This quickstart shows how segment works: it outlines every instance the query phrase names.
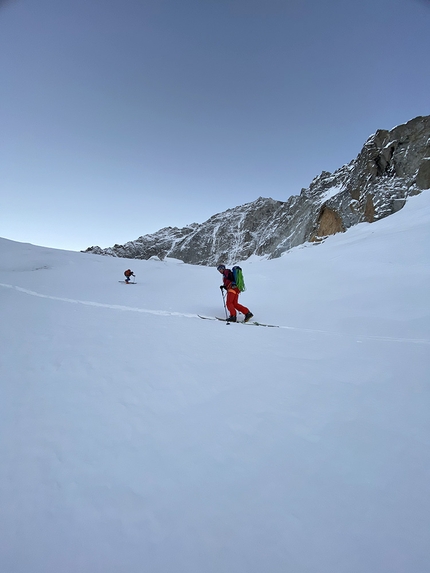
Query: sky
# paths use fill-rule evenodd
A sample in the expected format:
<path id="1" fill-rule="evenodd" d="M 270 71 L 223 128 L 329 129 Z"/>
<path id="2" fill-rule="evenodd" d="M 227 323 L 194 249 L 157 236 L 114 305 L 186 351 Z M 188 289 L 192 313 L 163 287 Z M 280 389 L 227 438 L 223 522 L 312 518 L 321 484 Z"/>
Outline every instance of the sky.
<path id="1" fill-rule="evenodd" d="M 224 316 L 219 274 L 212 268 L 172 260 L 133 260 L 136 282 L 132 287 L 121 282 L 125 259 L 43 248 L 0 239 L 0 562 L 1 573 L 429 573 L 430 553 L 430 446 L 430 331 L 429 308 L 430 190 L 410 198 L 402 210 L 373 224 L 361 223 L 318 244 L 301 245 L 275 260 L 249 260 L 242 263 L 248 290 L 239 296 L 258 321 L 280 326 L 269 328 L 199 319 L 198 314 Z"/>
<path id="2" fill-rule="evenodd" d="M 78 251 L 93 245 L 106 247 L 132 240 L 167 226 L 181 226 L 204 221 L 214 214 L 264 196 L 283 201 L 296 194 L 324 170 L 332 172 L 357 156 L 367 138 L 378 129 L 390 129 L 417 116 L 430 114 L 430 3 L 426 0 L 204 0 L 91 0 L 3 0 L 0 4 L 0 237 L 41 245 Z"/>

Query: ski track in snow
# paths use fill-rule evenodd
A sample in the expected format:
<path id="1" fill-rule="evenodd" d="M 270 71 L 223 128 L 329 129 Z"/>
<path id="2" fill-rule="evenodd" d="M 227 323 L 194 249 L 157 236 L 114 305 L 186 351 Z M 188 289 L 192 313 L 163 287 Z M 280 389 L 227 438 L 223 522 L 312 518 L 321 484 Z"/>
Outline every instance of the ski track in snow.
<path id="1" fill-rule="evenodd" d="M 20 287 L 12 285 L 0 283 L 0 287 L 14 289 L 22 293 L 33 296 L 46 299 L 75 304 L 105 308 L 122 311 L 143 313 L 161 316 L 169 316 L 189 318 L 199 318 L 198 314 L 175 312 L 160 310 L 153 310 L 127 306 L 94 302 L 95 301 L 86 301 L 52 296 L 39 293 Z M 416 339 L 392 337 L 361 335 L 355 335 L 360 343 L 363 340 L 369 340 L 421 344 L 430 345 L 430 340 L 426 339 Z M 316 329 L 310 329 L 297 327 L 277 325 L 278 328 L 300 332 L 315 333 L 336 336 L 344 336 L 344 333 L 340 333 L 332 331 Z"/>

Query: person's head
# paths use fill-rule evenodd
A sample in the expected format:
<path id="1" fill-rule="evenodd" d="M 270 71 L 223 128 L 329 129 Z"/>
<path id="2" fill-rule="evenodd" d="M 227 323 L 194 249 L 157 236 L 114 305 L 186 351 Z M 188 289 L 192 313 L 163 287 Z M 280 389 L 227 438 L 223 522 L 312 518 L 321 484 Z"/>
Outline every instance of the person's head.
<path id="1" fill-rule="evenodd" d="M 224 264 L 221 264 L 217 266 L 217 270 L 221 273 L 223 273 L 225 269 L 226 268 Z"/>

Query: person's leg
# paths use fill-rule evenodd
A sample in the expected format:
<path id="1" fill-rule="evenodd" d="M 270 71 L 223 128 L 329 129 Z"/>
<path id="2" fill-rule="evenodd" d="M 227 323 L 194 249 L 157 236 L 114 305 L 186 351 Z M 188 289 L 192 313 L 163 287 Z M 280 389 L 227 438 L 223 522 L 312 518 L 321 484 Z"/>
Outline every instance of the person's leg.
<path id="1" fill-rule="evenodd" d="M 232 291 L 228 291 L 227 298 L 227 308 L 231 316 L 236 316 L 237 312 L 238 311 L 246 315 L 250 312 L 248 308 L 242 305 L 238 301 L 239 293 L 235 291 L 231 290 Z"/>
<path id="2" fill-rule="evenodd" d="M 246 315 L 249 313 L 249 309 L 238 302 L 239 294 L 238 292 L 236 295 L 236 297 L 234 303 L 235 309 L 240 312 Z"/>
<path id="3" fill-rule="evenodd" d="M 236 313 L 237 293 L 231 290 L 230 289 L 227 293 L 226 303 L 227 309 L 229 313 L 230 316 L 235 317 Z"/>

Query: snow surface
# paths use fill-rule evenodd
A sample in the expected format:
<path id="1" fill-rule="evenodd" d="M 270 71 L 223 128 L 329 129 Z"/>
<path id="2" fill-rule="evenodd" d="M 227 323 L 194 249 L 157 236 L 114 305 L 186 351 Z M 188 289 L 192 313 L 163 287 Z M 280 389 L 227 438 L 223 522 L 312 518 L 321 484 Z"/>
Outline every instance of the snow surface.
<path id="1" fill-rule="evenodd" d="M 212 268 L 186 265 L 178 261 L 135 261 L 47 249 L 0 239 L 0 460 L 0 573 L 428 573 L 430 560 L 430 330 L 429 309 L 430 192 L 411 198 L 402 211 L 374 224 L 361 224 L 318 245 L 304 245 L 275 260 L 243 262 L 248 291 L 240 297 L 260 321 L 282 326 L 272 329 L 201 320 L 196 315 L 223 315 L 219 274 Z M 137 275 L 137 285 L 121 285 L 122 272 L 130 265 Z"/>
<path id="2" fill-rule="evenodd" d="M 336 186 L 329 188 L 321 197 L 321 202 L 325 202 L 335 196 L 339 193 L 344 190 L 343 186 Z"/>

